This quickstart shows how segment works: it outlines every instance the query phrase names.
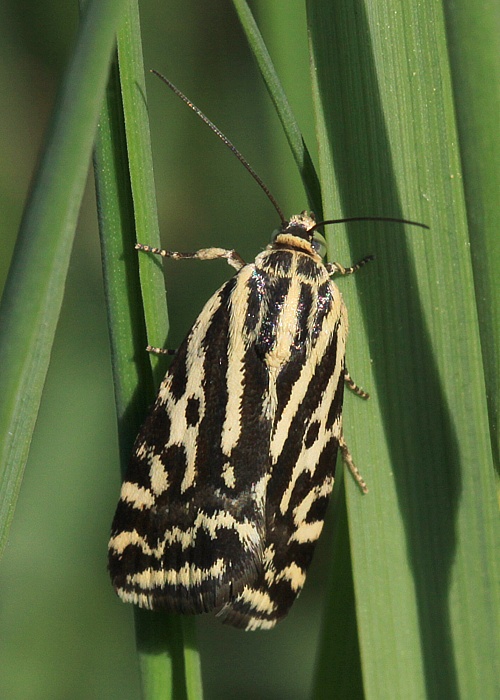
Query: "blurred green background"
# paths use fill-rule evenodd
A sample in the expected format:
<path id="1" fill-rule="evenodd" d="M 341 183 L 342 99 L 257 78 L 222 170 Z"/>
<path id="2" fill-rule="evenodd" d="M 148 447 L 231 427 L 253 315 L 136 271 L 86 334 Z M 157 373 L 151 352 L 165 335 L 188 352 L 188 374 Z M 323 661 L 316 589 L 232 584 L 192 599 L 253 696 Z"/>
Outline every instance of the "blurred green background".
<path id="1" fill-rule="evenodd" d="M 131 607 L 121 604 L 112 591 L 106 571 L 106 546 L 120 483 L 111 373 L 92 174 L 90 170 L 51 364 L 8 547 L 0 569 L 0 699 L 138 698 L 139 686 Z M 147 0 L 141 3 L 145 65 L 165 73 L 231 138 L 268 184 L 287 215 L 308 207 L 299 177 L 229 0 L 204 3 L 176 0 L 161 4 Z M 202 123 L 152 75 L 147 80 L 160 224 L 165 245 L 187 251 L 209 245 L 235 247 L 248 260 L 266 245 L 278 219 L 272 207 L 243 168 Z M 0 286 L 4 281 L 29 184 L 60 76 L 70 51 L 78 20 L 77 2 L 7 0 L 0 5 L 0 159 L 1 235 Z M 206 698 L 304 699 L 309 692 L 328 567 L 329 536 L 324 533 L 304 592 L 288 618 L 272 632 L 245 633 L 228 628 L 207 616 L 198 625 Z M 260 2 L 252 5 L 310 149 L 314 147 L 304 6 L 301 0 L 273 3 Z M 223 262 L 166 264 L 171 329 L 169 347 L 176 347 L 188 328 L 183 309 L 192 321 L 206 299 L 231 272 Z"/>

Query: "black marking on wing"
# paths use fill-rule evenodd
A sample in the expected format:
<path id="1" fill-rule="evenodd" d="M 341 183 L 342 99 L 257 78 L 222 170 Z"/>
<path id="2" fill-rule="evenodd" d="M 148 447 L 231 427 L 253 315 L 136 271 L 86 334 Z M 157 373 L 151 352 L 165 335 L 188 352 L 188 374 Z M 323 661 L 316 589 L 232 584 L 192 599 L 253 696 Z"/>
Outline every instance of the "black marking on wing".
<path id="1" fill-rule="evenodd" d="M 286 301 L 290 286 L 290 278 L 282 277 L 268 278 L 267 287 L 267 296 L 263 301 L 261 312 L 261 322 L 260 331 L 255 343 L 256 353 L 263 358 L 271 351 L 275 343 L 276 337 L 276 331 L 280 313 Z"/>
<path id="2" fill-rule="evenodd" d="M 188 400 L 186 410 L 186 421 L 188 426 L 193 427 L 197 426 L 199 422 L 200 418 L 200 402 L 199 398 L 195 397 L 190 397 Z"/>
<path id="3" fill-rule="evenodd" d="M 324 277 L 324 270 L 313 260 L 307 255 L 299 255 L 297 263 L 297 273 L 309 280 L 309 281 L 314 282 L 323 277 Z"/>
<path id="4" fill-rule="evenodd" d="M 283 249 L 273 250 L 270 254 L 266 256 L 265 260 L 261 266 L 261 269 L 273 276 L 281 277 L 285 276 L 289 276 L 291 270 L 294 257 L 294 253 Z"/>
<path id="5" fill-rule="evenodd" d="M 309 338 L 309 331 L 308 322 L 313 306 L 313 298 L 311 286 L 310 284 L 301 284 L 297 314 L 296 332 L 293 344 L 292 351 L 299 352 L 303 349 Z"/>

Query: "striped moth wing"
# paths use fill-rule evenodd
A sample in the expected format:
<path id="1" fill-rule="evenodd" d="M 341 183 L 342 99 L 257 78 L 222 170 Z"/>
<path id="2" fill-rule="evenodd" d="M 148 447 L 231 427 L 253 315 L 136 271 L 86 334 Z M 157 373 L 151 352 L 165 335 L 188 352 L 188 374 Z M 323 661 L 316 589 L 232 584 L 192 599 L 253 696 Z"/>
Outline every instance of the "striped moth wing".
<path id="1" fill-rule="evenodd" d="M 149 609 L 185 613 L 217 612 L 225 622 L 247 630 L 271 628 L 286 615 L 304 584 L 316 541 L 320 534 L 333 481 L 338 445 L 342 442 L 342 408 L 347 315 L 342 297 L 317 251 L 313 234 L 314 219 L 304 212 L 282 225 L 273 242 L 250 264 L 246 264 L 209 299 L 169 367 L 152 410 L 137 437 L 112 526 L 109 548 L 109 571 L 119 598 Z"/>

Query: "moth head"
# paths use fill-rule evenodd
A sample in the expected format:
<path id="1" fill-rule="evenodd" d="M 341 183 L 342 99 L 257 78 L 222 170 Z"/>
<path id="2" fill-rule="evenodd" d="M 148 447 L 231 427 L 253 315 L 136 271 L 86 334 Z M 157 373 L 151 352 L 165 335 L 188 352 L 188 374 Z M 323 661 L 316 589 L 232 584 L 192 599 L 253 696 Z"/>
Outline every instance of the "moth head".
<path id="1" fill-rule="evenodd" d="M 314 256 L 324 257 L 326 253 L 326 242 L 324 238 L 315 228 L 316 224 L 314 214 L 303 211 L 301 214 L 293 215 L 289 221 L 284 221 L 279 229 L 273 232 L 272 241 L 274 244 L 291 246 L 299 249 Z"/>

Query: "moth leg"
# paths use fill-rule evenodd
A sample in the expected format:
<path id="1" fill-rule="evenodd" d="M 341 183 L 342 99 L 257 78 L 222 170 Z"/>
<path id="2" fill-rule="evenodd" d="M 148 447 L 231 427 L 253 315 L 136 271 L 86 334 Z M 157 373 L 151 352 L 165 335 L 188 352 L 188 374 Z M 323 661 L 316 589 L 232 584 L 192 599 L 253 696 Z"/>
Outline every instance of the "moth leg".
<path id="1" fill-rule="evenodd" d="M 134 249 L 156 254 L 161 256 L 170 258 L 174 260 L 187 259 L 209 260 L 222 258 L 226 260 L 228 264 L 239 271 L 246 263 L 236 251 L 216 247 L 201 249 L 192 253 L 186 253 L 182 252 L 170 251 L 137 243 Z"/>
<path id="2" fill-rule="evenodd" d="M 339 447 L 341 451 L 344 463 L 348 468 L 359 487 L 364 494 L 368 493 L 368 488 L 366 483 L 359 471 L 355 465 L 352 457 L 344 438 L 342 433 L 339 439 Z"/>
<path id="3" fill-rule="evenodd" d="M 365 399 L 365 400 L 369 398 L 369 394 L 366 392 L 356 384 L 348 372 L 347 367 L 344 370 L 344 381 L 345 383 L 351 391 L 361 398 Z"/>
<path id="4" fill-rule="evenodd" d="M 338 262 L 327 263 L 326 267 L 330 275 L 331 274 L 339 274 L 343 276 L 349 275 L 354 273 L 366 264 L 374 259 L 374 255 L 368 255 L 362 259 L 354 265 L 350 267 L 344 267 Z"/>
<path id="5" fill-rule="evenodd" d="M 178 350 L 174 349 L 166 349 L 148 345 L 146 348 L 146 351 L 153 354 L 160 355 L 165 355 L 172 356 L 176 354 Z"/>

